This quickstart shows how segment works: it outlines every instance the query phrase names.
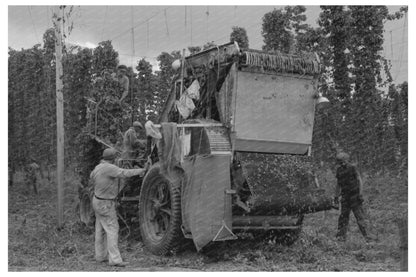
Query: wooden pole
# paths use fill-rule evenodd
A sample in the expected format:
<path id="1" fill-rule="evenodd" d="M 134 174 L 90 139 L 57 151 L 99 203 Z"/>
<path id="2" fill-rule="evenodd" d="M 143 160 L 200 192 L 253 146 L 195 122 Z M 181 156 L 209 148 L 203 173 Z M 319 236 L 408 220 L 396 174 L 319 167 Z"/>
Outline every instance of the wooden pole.
<path id="1" fill-rule="evenodd" d="M 396 221 L 399 229 L 400 246 L 400 257 L 401 255 L 400 267 L 401 271 L 408 271 L 408 224 L 407 217 L 405 218 L 400 218 Z"/>
<path id="2" fill-rule="evenodd" d="M 185 50 L 184 48 L 182 52 L 181 65 L 181 74 L 180 93 L 179 100 L 182 96 L 184 87 L 184 81 L 185 63 Z M 179 123 L 183 122 L 182 121 L 182 117 L 180 113 L 179 114 Z"/>
<path id="3" fill-rule="evenodd" d="M 56 105 L 57 127 L 57 180 L 58 202 L 58 228 L 63 228 L 63 194 L 64 172 L 64 138 L 63 105 L 63 85 L 62 78 L 63 74 L 62 61 L 62 40 L 61 25 L 63 21 L 63 17 L 59 21 L 60 16 L 59 11 L 58 5 L 55 9 L 54 20 L 56 41 L 55 39 L 56 68 Z"/>

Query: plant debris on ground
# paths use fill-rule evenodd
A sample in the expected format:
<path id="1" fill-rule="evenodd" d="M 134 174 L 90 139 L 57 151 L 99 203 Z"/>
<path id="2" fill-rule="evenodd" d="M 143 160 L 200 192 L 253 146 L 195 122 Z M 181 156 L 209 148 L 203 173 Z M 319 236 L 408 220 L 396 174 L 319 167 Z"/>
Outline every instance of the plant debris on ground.
<path id="1" fill-rule="evenodd" d="M 24 185 L 22 175 L 16 174 L 14 187 L 9 187 L 8 237 L 9 235 L 8 258 L 9 271 L 400 271 L 400 259 L 399 234 L 395 219 L 399 214 L 407 213 L 407 206 L 401 205 L 407 202 L 407 182 L 406 178 L 386 174 L 365 178 L 366 207 L 371 221 L 371 230 L 377 234 L 379 242 L 366 243 L 358 230 L 355 220 L 352 215 L 347 242 L 337 242 L 335 236 L 339 211 L 333 210 L 306 215 L 302 232 L 299 239 L 292 245 L 282 244 L 271 236 L 254 237 L 249 233 L 239 234 L 241 238 L 234 241 L 212 243 L 198 253 L 191 243 L 177 253 L 162 257 L 153 255 L 146 250 L 140 240 L 138 225 L 130 226 L 130 236 L 126 228 L 121 225 L 119 246 L 123 259 L 130 264 L 124 268 L 113 267 L 94 261 L 94 229 L 79 222 L 76 212 L 78 197 L 77 192 L 78 182 L 77 178 L 67 178 L 65 182 L 64 217 L 64 228 L 57 229 L 57 196 L 55 183 L 44 182 L 40 186 L 39 195 L 35 195 L 32 190 Z"/>

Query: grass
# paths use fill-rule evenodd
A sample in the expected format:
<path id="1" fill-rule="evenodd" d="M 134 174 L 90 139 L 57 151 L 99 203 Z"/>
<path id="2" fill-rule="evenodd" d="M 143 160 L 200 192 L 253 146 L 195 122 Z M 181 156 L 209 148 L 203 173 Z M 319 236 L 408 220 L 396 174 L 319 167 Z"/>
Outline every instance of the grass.
<path id="1" fill-rule="evenodd" d="M 9 235 L 8 256 L 9 271 L 190 271 L 365 271 L 400 271 L 399 235 L 395 220 L 399 214 L 407 214 L 407 191 L 407 179 L 387 174 L 365 177 L 365 193 L 367 200 L 365 204 L 371 219 L 372 231 L 378 235 L 379 242 L 366 244 L 357 227 L 355 219 L 351 218 L 347 242 L 341 243 L 335 240 L 338 212 L 334 210 L 307 215 L 304 222 L 304 227 L 299 240 L 290 246 L 277 243 L 269 239 L 257 240 L 249 237 L 210 245 L 198 254 L 191 246 L 176 255 L 164 257 L 154 256 L 146 251 L 137 236 L 126 237 L 126 229 L 120 231 L 120 248 L 123 258 L 131 263 L 127 268 L 115 268 L 94 261 L 94 231 L 84 226 L 78 222 L 75 210 L 77 202 L 77 178 L 71 177 L 65 181 L 64 229 L 57 230 L 56 205 L 56 185 L 43 183 L 37 196 L 23 184 L 21 175 L 17 173 L 14 187 L 9 188 L 8 237 Z M 132 226 L 131 233 L 138 234 L 137 226 Z"/>

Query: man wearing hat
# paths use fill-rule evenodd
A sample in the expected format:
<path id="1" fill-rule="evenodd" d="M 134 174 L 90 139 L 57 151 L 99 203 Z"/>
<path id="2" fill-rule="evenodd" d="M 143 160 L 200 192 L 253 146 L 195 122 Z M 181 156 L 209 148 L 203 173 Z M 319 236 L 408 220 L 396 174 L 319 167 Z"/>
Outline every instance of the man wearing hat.
<path id="1" fill-rule="evenodd" d="M 95 240 L 95 257 L 98 262 L 104 262 L 108 261 L 111 266 L 120 266 L 124 267 L 127 263 L 123 262 L 118 247 L 118 236 L 119 228 L 116 210 L 116 198 L 122 187 L 119 181 L 120 178 L 126 178 L 138 175 L 144 175 L 146 168 L 128 169 L 124 169 L 117 167 L 114 163 L 116 156 L 116 151 L 112 148 L 108 148 L 104 150 L 102 160 L 90 174 L 90 180 L 94 186 L 94 195 L 92 205 L 95 212 L 96 221 Z"/>
<path id="2" fill-rule="evenodd" d="M 349 222 L 350 211 L 351 213 L 351 210 L 356 218 L 359 229 L 367 241 L 374 239 L 368 234 L 368 228 L 363 207 L 362 186 L 362 182 L 360 176 L 356 167 L 349 162 L 349 154 L 342 152 L 337 154 L 336 158 L 337 166 L 336 176 L 337 180 L 337 184 L 335 192 L 335 203 L 338 204 L 339 195 L 341 198 L 341 211 L 338 223 L 338 230 L 336 237 L 341 241 L 345 241 Z"/>
<path id="3" fill-rule="evenodd" d="M 138 152 L 140 148 L 144 149 L 145 147 L 138 138 L 140 130 L 144 128 L 143 127 L 142 124 L 138 121 L 134 121 L 132 127 L 129 128 L 125 133 L 123 137 L 123 143 L 124 151 L 122 157 L 123 159 L 134 160 L 138 156 Z"/>
<path id="4" fill-rule="evenodd" d="M 120 100 L 121 103 L 127 96 L 129 91 L 129 79 L 126 75 L 127 71 L 127 67 L 124 65 L 119 65 L 117 68 L 117 79 L 123 91 Z"/>

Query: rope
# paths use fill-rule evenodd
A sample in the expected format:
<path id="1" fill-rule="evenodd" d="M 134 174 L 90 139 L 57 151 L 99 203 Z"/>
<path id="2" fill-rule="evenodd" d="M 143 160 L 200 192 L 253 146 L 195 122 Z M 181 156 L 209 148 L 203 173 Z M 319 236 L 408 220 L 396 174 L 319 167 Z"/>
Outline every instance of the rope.
<path id="1" fill-rule="evenodd" d="M 33 26 L 36 38 L 37 39 L 39 43 L 41 43 L 39 39 L 36 27 L 34 23 L 31 11 L 30 6 L 28 6 L 28 10 L 30 15 L 32 26 Z"/>
<path id="2" fill-rule="evenodd" d="M 191 15 L 190 13 L 190 45 L 193 45 L 192 34 L 193 30 L 192 29 L 192 5 L 190 8 Z"/>
<path id="3" fill-rule="evenodd" d="M 394 79 L 395 80 L 397 80 L 398 77 L 401 69 L 403 56 L 404 48 L 403 50 L 404 46 L 403 47 L 404 43 L 404 39 L 406 27 L 407 19 L 407 12 L 404 17 L 403 31 L 402 36 L 402 49 L 400 54 L 400 58 L 398 70 Z"/>
<path id="4" fill-rule="evenodd" d="M 149 48 L 149 21 L 147 21 L 147 48 Z"/>
<path id="5" fill-rule="evenodd" d="M 162 10 L 160 10 L 148 18 L 142 21 L 136 25 L 132 27 L 134 29 L 140 26 L 148 21 L 153 18 L 157 16 Z M 110 39 L 110 40 L 114 40 L 124 35 L 130 31 L 132 29 L 130 28 L 129 28 L 118 35 Z M 163 10 L 165 10 L 165 11 L 169 9 L 169 7 Z"/>
<path id="6" fill-rule="evenodd" d="M 103 20 L 103 26 L 101 34 L 101 41 L 103 40 L 103 36 L 106 23 L 107 19 L 107 16 L 108 6 L 106 6 L 105 12 Z"/>
<path id="7" fill-rule="evenodd" d="M 169 34 L 169 30 L 167 20 L 167 15 L 166 10 L 164 10 L 164 14 L 165 22 L 166 30 L 168 38 L 170 37 Z"/>

